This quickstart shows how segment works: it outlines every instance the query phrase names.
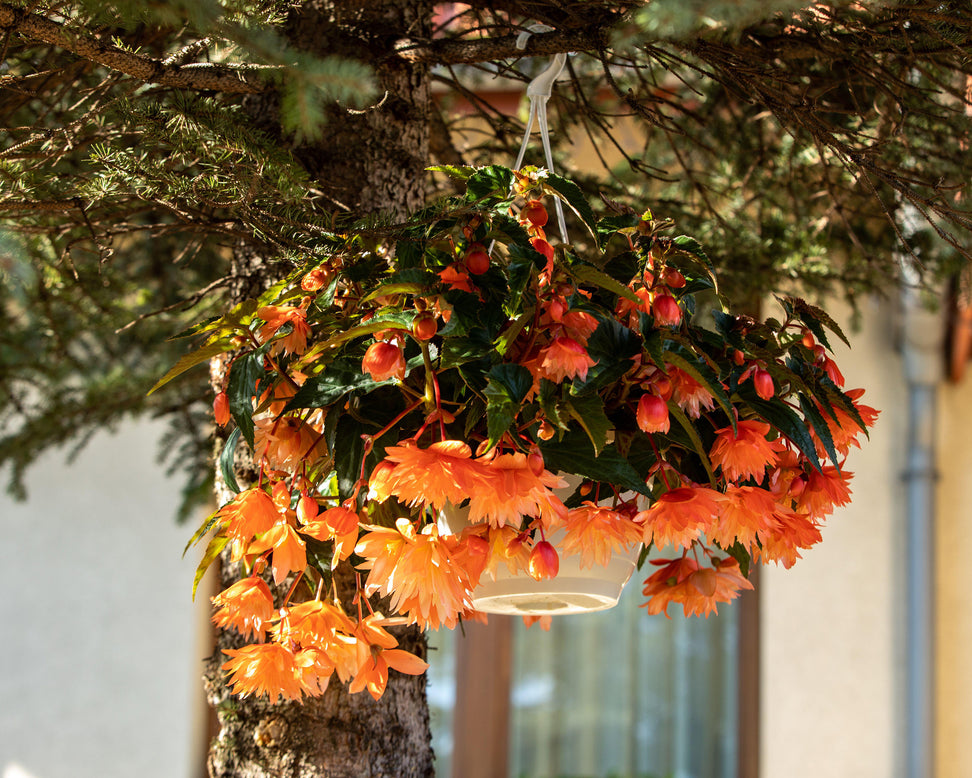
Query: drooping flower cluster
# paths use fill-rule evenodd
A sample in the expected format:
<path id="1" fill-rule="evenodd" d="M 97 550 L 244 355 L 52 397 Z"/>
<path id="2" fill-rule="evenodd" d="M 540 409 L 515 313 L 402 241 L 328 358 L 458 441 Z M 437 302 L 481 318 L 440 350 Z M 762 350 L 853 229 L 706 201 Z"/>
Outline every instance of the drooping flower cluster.
<path id="1" fill-rule="evenodd" d="M 237 692 L 287 699 L 322 693 L 334 674 L 353 691 L 382 695 L 390 672 L 421 673 L 425 661 L 401 649 L 389 628 L 406 623 L 434 629 L 481 617 L 472 607 L 477 586 L 505 571 L 542 580 L 556 577 L 566 557 L 590 569 L 642 545 L 657 551 L 643 589 L 651 614 L 680 604 L 687 615 L 708 615 L 747 588 L 750 564 L 772 562 L 788 567 L 821 538 L 820 525 L 851 496 L 845 458 L 878 413 L 861 402 L 861 390 L 845 391 L 827 339 L 841 332 L 824 312 L 798 299 L 782 298 L 783 320 L 764 323 L 716 309 L 707 329 L 696 321 L 697 294 L 715 289 L 713 271 L 699 245 L 685 236 L 671 238 L 650 215 L 597 219 L 574 184 L 541 171 L 468 170 L 469 193 L 444 210 L 420 214 L 391 247 L 344 235 L 283 283 L 199 331 L 211 333 L 204 353 L 233 352 L 229 373 L 214 402 L 216 422 L 231 429 L 220 464 L 235 495 L 196 534 L 212 533 L 198 576 L 224 550 L 242 577 L 214 598 L 214 623 L 253 642 L 227 652 L 230 681 Z M 561 197 L 588 235 L 575 246 L 554 245 L 547 240 L 545 199 Z M 232 468 L 235 448 L 245 443 L 252 452 L 257 475 L 240 489 Z M 448 530 L 448 519 L 461 509 L 469 525 Z"/>

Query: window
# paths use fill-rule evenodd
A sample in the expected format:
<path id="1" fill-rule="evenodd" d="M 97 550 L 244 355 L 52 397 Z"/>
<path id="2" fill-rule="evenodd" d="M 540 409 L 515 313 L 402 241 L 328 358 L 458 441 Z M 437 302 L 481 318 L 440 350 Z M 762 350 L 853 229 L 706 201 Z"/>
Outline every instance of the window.
<path id="1" fill-rule="evenodd" d="M 438 777 L 473 778 L 471 770 L 495 778 L 504 767 L 511 778 L 736 778 L 740 753 L 738 720 L 739 604 L 721 608 L 718 617 L 684 619 L 679 607 L 671 620 L 646 614 L 637 578 L 627 587 L 617 608 L 587 615 L 554 617 L 550 632 L 525 628 L 520 619 L 490 616 L 490 626 L 467 625 L 465 638 L 459 631 L 433 633 L 429 689 Z M 464 674 L 456 700 L 456 672 Z"/>

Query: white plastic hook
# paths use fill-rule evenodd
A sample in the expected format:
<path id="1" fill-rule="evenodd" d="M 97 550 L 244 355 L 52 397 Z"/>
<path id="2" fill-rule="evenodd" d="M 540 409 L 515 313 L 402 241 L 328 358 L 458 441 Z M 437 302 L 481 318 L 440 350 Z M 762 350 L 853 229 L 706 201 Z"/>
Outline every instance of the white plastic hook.
<path id="1" fill-rule="evenodd" d="M 519 169 L 525 156 L 534 121 L 538 122 L 548 170 L 552 173 L 554 169 L 549 137 L 549 128 L 546 109 L 554 83 L 561 73 L 566 63 L 567 57 L 566 53 L 558 53 L 554 57 L 550 65 L 529 83 L 526 94 L 530 102 L 530 110 L 520 150 L 513 168 Z M 549 32 L 554 29 L 544 24 L 533 24 L 519 35 L 516 42 L 517 49 L 524 50 L 530 35 L 536 33 Z M 561 202 L 558 197 L 555 201 L 555 208 L 562 241 L 566 244 L 568 240 L 563 211 Z"/>

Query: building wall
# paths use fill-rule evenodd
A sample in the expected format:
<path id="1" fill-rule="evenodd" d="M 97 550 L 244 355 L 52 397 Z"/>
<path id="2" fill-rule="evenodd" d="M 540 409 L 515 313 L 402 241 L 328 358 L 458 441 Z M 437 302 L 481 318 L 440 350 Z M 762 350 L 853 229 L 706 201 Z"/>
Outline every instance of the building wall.
<path id="1" fill-rule="evenodd" d="M 972 778 L 972 747 L 968 730 L 972 721 L 972 565 L 969 560 L 972 547 L 972 375 L 966 375 L 961 384 L 944 386 L 940 398 L 941 416 L 940 433 L 941 449 L 938 500 L 939 517 L 936 540 L 937 629 L 935 633 L 936 647 L 936 742 L 937 778 Z"/>
<path id="2" fill-rule="evenodd" d="M 117 435 L 98 434 L 72 467 L 65 467 L 63 452 L 48 454 L 29 474 L 30 501 L 22 505 L 0 496 L 0 564 L 4 585 L 0 606 L 0 772 L 1 778 L 176 778 L 198 774 L 198 734 L 206 730 L 200 709 L 200 661 L 206 649 L 196 644 L 201 632 L 190 597 L 195 559 L 180 557 L 191 530 L 174 524 L 179 484 L 163 477 L 154 461 L 160 426 L 128 424 Z"/>
<path id="3" fill-rule="evenodd" d="M 805 553 L 792 569 L 767 568 L 762 580 L 761 775 L 765 778 L 856 778 L 863 776 L 890 778 L 902 775 L 903 745 L 901 722 L 904 689 L 903 610 L 904 449 L 907 432 L 906 397 L 902 361 L 895 346 L 894 306 L 867 301 L 862 306 L 861 330 L 851 333 L 850 311 L 835 309 L 830 311 L 852 339 L 853 353 L 838 349 L 837 363 L 845 374 L 847 388 L 865 387 L 864 402 L 883 411 L 862 450 L 853 450 L 847 466 L 854 474 L 852 504 L 835 512 L 822 531 L 823 542 Z"/>

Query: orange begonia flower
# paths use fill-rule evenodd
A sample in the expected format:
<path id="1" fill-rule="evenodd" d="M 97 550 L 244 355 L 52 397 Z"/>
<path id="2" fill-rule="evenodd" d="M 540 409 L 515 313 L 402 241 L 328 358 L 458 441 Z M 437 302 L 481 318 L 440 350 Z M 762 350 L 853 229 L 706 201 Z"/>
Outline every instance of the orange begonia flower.
<path id="1" fill-rule="evenodd" d="M 715 399 L 708 389 L 696 380 L 688 373 L 676 367 L 666 366 L 666 370 L 672 385 L 675 402 L 692 418 L 699 418 L 702 409 L 711 410 L 714 406 Z"/>
<path id="2" fill-rule="evenodd" d="M 839 387 L 843 386 L 845 381 L 844 377 L 834 361 L 822 354 L 817 361 L 827 375 L 830 380 Z M 817 348 L 823 349 L 819 345 Z"/>
<path id="3" fill-rule="evenodd" d="M 489 555 L 489 542 L 476 531 L 482 529 L 481 524 L 480 527 L 467 527 L 459 535 L 452 555 L 455 562 L 465 573 L 470 589 L 474 589 L 478 584 L 487 564 Z"/>
<path id="4" fill-rule="evenodd" d="M 724 475 L 733 482 L 752 477 L 758 482 L 762 482 L 767 466 L 774 467 L 778 461 L 778 455 L 772 443 L 766 439 L 771 425 L 755 420 L 742 420 L 737 422 L 737 433 L 730 426 L 717 431 L 717 438 L 710 451 L 710 456 L 714 465 L 721 467 Z"/>
<path id="5" fill-rule="evenodd" d="M 213 604 L 217 609 L 211 619 L 218 628 L 232 628 L 245 637 L 251 635 L 256 636 L 263 633 L 263 624 L 268 623 L 272 617 L 274 612 L 272 595 L 268 586 L 263 580 L 255 576 L 250 576 L 238 581 L 211 599 Z"/>
<path id="6" fill-rule="evenodd" d="M 569 378 L 578 377 L 585 381 L 589 368 L 597 363 L 590 356 L 582 345 L 572 338 L 564 336 L 554 338 L 548 346 L 541 350 L 539 358 L 539 377 L 548 379 L 556 383 L 560 383 Z"/>
<path id="7" fill-rule="evenodd" d="M 321 428 L 313 426 L 303 419 L 291 416 L 273 419 L 263 414 L 254 417 L 254 428 L 255 450 L 258 458 L 266 458 L 271 468 L 292 472 L 303 465 L 311 466 L 327 452 Z"/>
<path id="8" fill-rule="evenodd" d="M 827 423 L 836 451 L 843 456 L 846 456 L 851 445 L 860 447 L 857 437 L 864 431 L 850 413 L 835 405 L 833 411 L 836 420 L 826 411 L 821 408 L 821 414 Z M 864 393 L 863 389 L 848 390 L 846 394 L 852 402 L 866 428 L 873 426 L 880 412 L 871 407 L 857 402 Z M 826 454 L 825 449 L 813 434 L 818 444 L 818 451 L 822 457 Z"/>
<path id="9" fill-rule="evenodd" d="M 465 529 L 463 534 L 476 535 L 485 539 L 488 545 L 485 566 L 482 573 L 489 576 L 495 580 L 495 571 L 500 563 L 505 564 L 510 573 L 514 575 L 521 571 L 526 571 L 529 559 L 530 550 L 518 530 L 508 525 L 497 528 L 493 528 L 486 525 L 473 525 Z"/>
<path id="10" fill-rule="evenodd" d="M 336 670 L 342 681 L 348 681 L 358 669 L 356 639 L 353 635 L 356 625 L 341 609 L 339 604 L 314 600 L 281 609 L 272 631 L 273 640 L 297 652 L 297 664 L 302 674 L 302 682 L 312 695 L 316 686 L 322 691 L 326 686 L 332 671 Z M 303 654 L 303 650 L 314 650 L 312 654 Z"/>
<path id="11" fill-rule="evenodd" d="M 719 515 L 707 533 L 708 539 L 718 544 L 723 548 L 730 548 L 736 541 L 749 548 L 756 539 L 757 533 L 771 529 L 773 525 L 773 515 L 780 507 L 772 493 L 758 487 L 730 485 L 722 498 L 722 507 Z"/>
<path id="12" fill-rule="evenodd" d="M 753 546 L 752 551 L 754 559 L 778 562 L 788 569 L 801 557 L 798 549 L 806 549 L 822 540 L 818 525 L 807 515 L 794 512 L 780 512 L 775 513 L 773 525 L 769 530 L 759 533 L 760 546 Z"/>
<path id="13" fill-rule="evenodd" d="M 806 485 L 796 499 L 796 510 L 809 513 L 813 518 L 821 518 L 830 514 L 835 507 L 842 506 L 850 502 L 851 491 L 848 484 L 853 477 L 853 473 L 839 470 L 833 466 L 824 466 L 822 472 L 812 469 L 805 475 Z"/>
<path id="14" fill-rule="evenodd" d="M 520 453 L 498 455 L 485 462 L 481 471 L 483 478 L 474 482 L 470 495 L 468 518 L 471 522 L 487 521 L 491 526 L 500 527 L 507 523 L 519 527 L 523 517 L 541 515 L 549 526 L 566 513 L 566 507 L 559 511 L 555 506 L 563 503 L 549 490 L 566 487 L 566 481 L 541 467 L 538 475 L 530 465 L 527 455 Z"/>
<path id="15" fill-rule="evenodd" d="M 348 689 L 353 694 L 366 689 L 376 701 L 381 697 L 387 685 L 389 668 L 411 675 L 420 675 L 427 669 L 428 664 L 413 654 L 401 649 L 383 649 L 371 647 L 371 650 L 359 643 L 359 651 L 363 656 L 356 674 Z"/>
<path id="16" fill-rule="evenodd" d="M 553 270 L 554 248 L 542 237 L 533 237 L 530 242 L 534 249 L 545 257 L 547 261 L 545 272 L 549 275 Z"/>
<path id="17" fill-rule="evenodd" d="M 539 624 L 541 630 L 549 632 L 552 625 L 552 615 L 525 615 L 521 617 L 527 629 L 530 629 L 535 624 Z"/>
<path id="18" fill-rule="evenodd" d="M 299 532 L 324 542 L 335 540 L 335 561 L 347 559 L 353 550 L 358 538 L 359 515 L 346 506 L 342 505 L 327 510 L 317 516 L 315 520 L 309 522 L 299 529 Z"/>
<path id="19" fill-rule="evenodd" d="M 224 521 L 223 533 L 233 544 L 232 561 L 239 561 L 247 551 L 249 545 L 255 535 L 261 534 L 272 528 L 281 517 L 281 513 L 269 495 L 258 487 L 253 487 L 238 494 L 232 501 L 221 508 L 218 514 Z"/>
<path id="20" fill-rule="evenodd" d="M 275 419 L 281 414 L 288 401 L 295 395 L 299 387 L 305 383 L 307 376 L 299 371 L 291 369 L 288 373 L 289 380 L 280 379 L 275 381 L 272 385 L 264 385 L 263 380 L 258 380 L 256 386 L 256 406 L 264 410 L 262 414 L 257 414 L 256 418 Z M 308 418 L 314 420 L 315 424 L 322 423 L 324 414 L 319 410 L 312 412 Z"/>
<path id="21" fill-rule="evenodd" d="M 660 294 L 654 298 L 651 309 L 654 318 L 656 326 L 676 326 L 682 321 L 682 311 L 674 297 L 667 294 Z"/>
<path id="22" fill-rule="evenodd" d="M 459 616 L 471 606 L 471 582 L 468 574 L 457 562 L 453 555 L 459 541 L 453 536 L 440 537 L 436 525 L 427 525 L 420 534 L 406 518 L 397 520 L 395 529 L 373 527 L 357 544 L 354 552 L 367 560 L 358 569 L 371 570 L 364 589 L 370 595 L 376 592 L 391 597 L 390 607 L 423 628 L 437 629 L 444 624 L 450 628 L 457 624 Z"/>
<path id="23" fill-rule="evenodd" d="M 643 526 L 643 541 L 646 545 L 653 542 L 659 548 L 671 544 L 688 548 L 701 534 L 706 533 L 720 510 L 720 494 L 712 489 L 701 487 L 679 487 L 662 494 L 650 508 L 637 514 L 633 520 Z"/>
<path id="24" fill-rule="evenodd" d="M 223 653 L 232 658 L 222 665 L 222 669 L 232 673 L 228 683 L 232 684 L 234 692 L 245 696 L 249 694 L 265 695 L 274 703 L 281 697 L 286 700 L 296 700 L 302 697 L 301 672 L 295 662 L 294 654 L 286 648 L 274 643 L 264 643 L 244 646 L 240 649 L 224 649 Z"/>
<path id="25" fill-rule="evenodd" d="M 272 631 L 274 640 L 283 644 L 290 643 L 303 646 L 316 645 L 323 647 L 334 639 L 336 633 L 341 632 L 351 634 L 355 627 L 354 623 L 337 604 L 315 600 L 311 600 L 281 609 Z"/>
<path id="26" fill-rule="evenodd" d="M 561 321 L 567 335 L 582 345 L 586 347 L 588 339 L 598 327 L 598 320 L 592 315 L 583 311 L 571 310 L 564 314 Z"/>
<path id="27" fill-rule="evenodd" d="M 754 386 L 759 397 L 764 400 L 770 400 L 775 394 L 775 388 L 772 376 L 764 369 L 758 367 L 753 370 L 752 378 Z"/>
<path id="28" fill-rule="evenodd" d="M 624 296 L 619 296 L 615 311 L 615 317 L 619 322 L 624 323 L 635 332 L 640 332 L 640 313 L 649 313 L 651 309 L 651 292 L 643 287 L 634 288 L 632 284 L 627 285 L 641 302 L 636 303 Z"/>
<path id="29" fill-rule="evenodd" d="M 673 560 L 653 560 L 652 564 L 662 568 L 646 580 L 643 594 L 650 599 L 644 606 L 652 616 L 662 612 L 668 618 L 667 608 L 670 603 L 682 604 L 684 615 L 707 615 L 717 611 L 717 602 L 727 603 L 738 596 L 741 590 L 753 588 L 752 584 L 741 575 L 736 559 L 728 558 L 716 561 L 713 567 L 702 567 L 692 558 L 684 556 Z"/>
<path id="30" fill-rule="evenodd" d="M 783 437 L 774 442 L 778 455 L 778 465 L 769 472 L 768 487 L 778 501 L 785 503 L 787 499 L 794 497 L 801 491 L 805 483 L 804 478 L 806 459 L 803 455 L 785 445 Z"/>
<path id="31" fill-rule="evenodd" d="M 215 421 L 218 426 L 225 426 L 229 421 L 231 417 L 228 397 L 225 391 L 221 391 L 215 395 L 213 406 L 214 416 Z"/>
<path id="32" fill-rule="evenodd" d="M 272 549 L 271 565 L 274 580 L 278 585 L 282 583 L 291 572 L 302 572 L 307 566 L 305 545 L 294 529 L 287 522 L 280 522 L 263 534 L 252 543 L 248 549 L 249 553 L 259 554 Z"/>
<path id="33" fill-rule="evenodd" d="M 255 315 L 266 322 L 256 336 L 261 343 L 265 343 L 273 338 L 281 328 L 287 324 L 291 324 L 293 328 L 291 332 L 285 336 L 272 347 L 273 354 L 281 350 L 294 354 L 300 354 L 306 351 L 308 337 L 311 331 L 306 319 L 306 311 L 303 307 L 270 305 L 259 308 Z"/>
<path id="34" fill-rule="evenodd" d="M 362 360 L 362 372 L 367 372 L 375 382 L 385 381 L 390 378 L 395 378 L 400 381 L 404 379 L 406 370 L 406 362 L 401 348 L 393 343 L 379 340 L 369 346 Z"/>
<path id="35" fill-rule="evenodd" d="M 483 465 L 472 459 L 472 451 L 467 443 L 455 440 L 444 440 L 432 444 L 425 450 L 410 442 L 388 447 L 385 452 L 385 461 L 393 463 L 395 467 L 390 471 L 382 471 L 381 490 L 377 495 L 380 500 L 392 494 L 412 506 L 422 503 L 441 509 L 447 501 L 457 505 L 474 494 L 483 478 Z"/>
<path id="36" fill-rule="evenodd" d="M 607 565 L 614 553 L 628 550 L 635 544 L 641 542 L 643 528 L 627 515 L 587 500 L 580 507 L 572 509 L 568 512 L 565 525 L 566 533 L 561 546 L 564 556 L 581 554 L 581 568 L 589 568 L 595 565 Z"/>
<path id="37" fill-rule="evenodd" d="M 471 283 L 470 276 L 466 271 L 456 264 L 452 264 L 447 267 L 438 273 L 442 283 L 448 285 L 451 290 L 459 290 L 475 294 L 479 292 Z"/>
<path id="38" fill-rule="evenodd" d="M 313 646 L 299 650 L 295 656 L 295 664 L 299 675 L 301 686 L 306 693 L 312 696 L 319 696 L 326 691 L 329 681 L 335 670 L 335 666 L 326 652 Z"/>
<path id="39" fill-rule="evenodd" d="M 663 398 L 647 393 L 640 397 L 637 409 L 636 417 L 639 428 L 646 433 L 668 433 L 670 429 L 670 419 L 668 406 Z"/>
<path id="40" fill-rule="evenodd" d="M 387 684 L 389 667 L 405 674 L 418 675 L 427 670 L 428 664 L 418 657 L 404 650 L 395 648 L 398 644 L 396 639 L 380 626 L 382 617 L 376 613 L 367 617 L 359 623 L 355 631 L 357 639 L 358 665 L 355 676 L 349 687 L 349 693 L 358 693 L 366 688 L 376 701 L 382 696 Z"/>

